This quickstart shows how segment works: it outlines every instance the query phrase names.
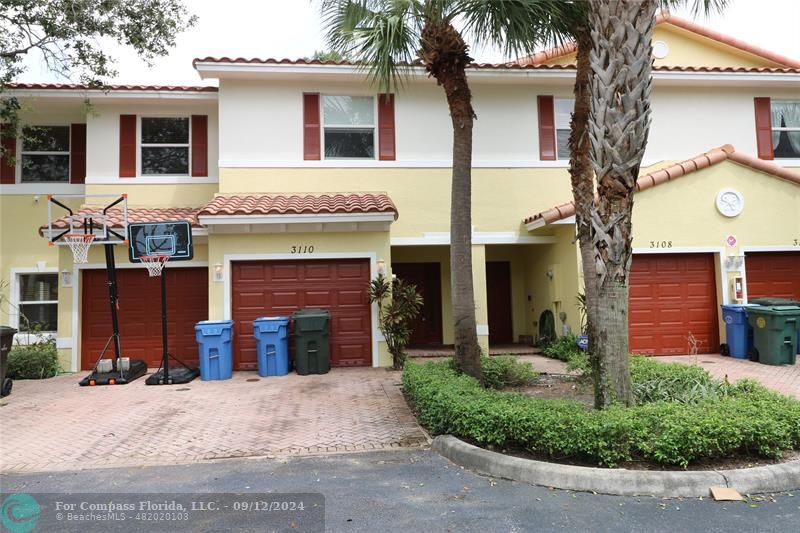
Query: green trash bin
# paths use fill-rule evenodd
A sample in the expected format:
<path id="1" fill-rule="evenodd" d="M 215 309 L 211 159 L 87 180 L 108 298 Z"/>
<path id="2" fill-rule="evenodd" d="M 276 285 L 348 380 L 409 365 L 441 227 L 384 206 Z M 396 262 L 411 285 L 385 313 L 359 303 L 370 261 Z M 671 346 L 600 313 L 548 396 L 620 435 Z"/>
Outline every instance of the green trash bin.
<path id="1" fill-rule="evenodd" d="M 800 322 L 800 306 L 778 305 L 766 306 L 747 308 L 748 320 L 754 332 L 754 349 L 761 363 L 772 365 L 795 364 L 797 351 L 797 333 Z"/>
<path id="2" fill-rule="evenodd" d="M 800 306 L 800 300 L 776 297 L 763 297 L 750 300 L 750 303 L 765 306 Z M 797 331 L 796 352 L 800 355 L 800 326 Z"/>
<path id="3" fill-rule="evenodd" d="M 292 316 L 294 323 L 295 357 L 295 369 L 298 375 L 319 374 L 329 373 L 330 368 L 330 353 L 329 336 L 330 314 L 328 310 L 314 309 L 306 309 L 295 312 Z"/>

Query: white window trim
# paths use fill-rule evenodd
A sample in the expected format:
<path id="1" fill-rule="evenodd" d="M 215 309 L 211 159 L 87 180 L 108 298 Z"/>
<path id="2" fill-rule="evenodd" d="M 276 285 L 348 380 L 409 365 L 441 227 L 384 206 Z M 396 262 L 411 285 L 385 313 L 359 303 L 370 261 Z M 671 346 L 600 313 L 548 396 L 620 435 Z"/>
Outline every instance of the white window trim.
<path id="1" fill-rule="evenodd" d="M 10 268 L 10 277 L 8 311 L 9 321 L 12 326 L 19 330 L 19 313 L 21 301 L 20 296 L 21 283 L 19 278 L 23 275 L 44 274 L 55 274 L 58 276 L 59 271 L 57 267 L 46 267 L 42 268 L 32 267 Z M 36 341 L 36 336 L 39 335 L 46 338 L 57 338 L 57 331 L 50 332 L 41 332 L 40 334 L 20 333 L 16 334 L 13 342 L 23 345 L 31 344 Z M 53 303 L 58 304 L 58 300 L 54 301 L 34 302 L 32 303 Z M 56 283 L 60 283 L 60 278 Z"/>
<path id="2" fill-rule="evenodd" d="M 554 97 L 553 103 L 554 125 L 555 144 L 556 158 L 557 161 L 568 162 L 570 157 L 569 153 L 565 154 L 567 157 L 562 157 L 558 152 L 558 130 L 570 130 L 570 124 L 568 123 L 565 128 L 560 128 L 557 122 L 557 118 L 556 109 L 558 101 L 573 101 L 573 111 L 574 109 L 575 99 L 568 97 Z"/>
<path id="3" fill-rule="evenodd" d="M 137 115 L 137 178 L 144 178 L 157 179 L 170 178 L 190 178 L 192 170 L 192 123 L 191 116 L 184 114 L 165 113 L 161 114 L 151 114 Z M 142 148 L 148 147 L 184 147 L 188 148 L 188 172 L 184 174 L 143 174 L 142 167 Z M 186 144 L 178 143 L 142 143 L 142 119 L 146 118 L 173 118 L 186 119 L 188 122 L 188 138 Z"/>
<path id="4" fill-rule="evenodd" d="M 23 124 L 20 129 L 20 133 L 24 127 L 66 127 L 68 130 L 68 138 L 69 148 L 67 152 L 53 151 L 42 152 L 24 151 L 23 137 L 21 134 L 16 140 L 16 147 L 18 156 L 15 167 L 15 183 L 19 185 L 66 185 L 71 184 L 72 178 L 71 173 L 72 167 L 71 163 L 72 147 L 72 136 L 71 123 L 49 123 L 45 124 Z M 66 181 L 48 181 L 26 182 L 22 181 L 22 159 L 25 154 L 48 155 L 67 155 L 69 158 L 69 164 Z"/>
<path id="5" fill-rule="evenodd" d="M 378 99 L 376 95 L 370 94 L 323 94 L 320 94 L 319 104 L 320 108 L 320 150 L 321 160 L 334 161 L 378 161 Z M 327 157 L 325 154 L 325 128 L 349 129 L 360 130 L 371 128 L 373 131 L 373 158 L 351 157 Z M 324 114 L 324 99 L 327 97 L 343 97 L 368 97 L 372 99 L 373 107 L 373 122 L 372 126 L 366 125 L 340 124 L 326 124 Z"/>
<path id="6" fill-rule="evenodd" d="M 800 126 L 794 127 L 777 127 L 772 124 L 771 131 L 784 132 L 800 132 Z M 776 99 L 771 99 L 770 106 L 775 103 L 789 103 L 796 104 L 800 105 L 800 99 L 796 100 Z M 778 157 L 774 155 L 774 146 L 773 149 L 773 154 L 774 160 L 780 162 L 787 161 L 791 162 L 793 161 L 797 161 L 797 158 L 789 157 Z M 772 110 L 770 107 L 770 114 Z"/>

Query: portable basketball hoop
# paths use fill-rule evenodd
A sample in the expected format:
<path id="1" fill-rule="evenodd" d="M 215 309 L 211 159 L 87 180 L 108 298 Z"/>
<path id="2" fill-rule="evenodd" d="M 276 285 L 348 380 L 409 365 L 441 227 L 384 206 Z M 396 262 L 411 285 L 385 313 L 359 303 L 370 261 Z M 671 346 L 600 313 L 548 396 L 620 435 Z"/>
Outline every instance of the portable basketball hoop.
<path id="1" fill-rule="evenodd" d="M 88 262 L 88 252 L 95 238 L 95 234 L 65 234 L 62 238 L 64 242 L 68 245 L 73 255 L 75 265 L 76 264 L 84 264 Z"/>
<path id="2" fill-rule="evenodd" d="M 149 256 L 140 256 L 141 263 L 144 264 L 148 271 L 149 277 L 157 277 L 161 276 L 163 270 L 170 256 L 166 255 L 151 255 Z"/>

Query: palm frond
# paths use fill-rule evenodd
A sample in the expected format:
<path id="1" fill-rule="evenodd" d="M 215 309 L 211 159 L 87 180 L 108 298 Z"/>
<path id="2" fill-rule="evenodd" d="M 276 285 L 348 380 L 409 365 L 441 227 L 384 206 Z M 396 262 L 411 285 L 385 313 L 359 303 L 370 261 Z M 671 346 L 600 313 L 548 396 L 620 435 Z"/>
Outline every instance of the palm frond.
<path id="1" fill-rule="evenodd" d="M 707 15 L 721 12 L 732 3 L 731 0 L 660 0 L 662 10 L 669 11 L 674 8 L 691 5 L 691 12 L 693 17 L 697 17 L 702 14 Z"/>

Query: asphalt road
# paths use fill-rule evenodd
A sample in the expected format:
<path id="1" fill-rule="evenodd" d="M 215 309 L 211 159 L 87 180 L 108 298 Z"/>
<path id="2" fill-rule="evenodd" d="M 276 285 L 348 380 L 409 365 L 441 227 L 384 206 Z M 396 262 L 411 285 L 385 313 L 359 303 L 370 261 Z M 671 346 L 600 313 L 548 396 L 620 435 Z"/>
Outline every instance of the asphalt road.
<path id="1" fill-rule="evenodd" d="M 1 492 L 52 493 L 99 492 L 110 498 L 116 493 L 230 493 L 271 492 L 320 493 L 324 494 L 326 530 L 338 532 L 441 531 L 466 532 L 514 531 L 649 532 L 715 532 L 798 531 L 800 527 L 800 494 L 763 495 L 744 502 L 716 502 L 705 499 L 674 499 L 617 497 L 555 490 L 475 475 L 429 451 L 416 450 L 276 459 L 235 460 L 180 466 L 95 470 L 61 473 L 6 475 L 0 477 Z M 207 513 L 186 530 L 199 531 L 261 531 L 268 529 L 257 513 Z M 130 521 L 102 523 L 97 530 L 85 524 L 63 525 L 59 531 L 153 531 L 154 527 Z"/>

